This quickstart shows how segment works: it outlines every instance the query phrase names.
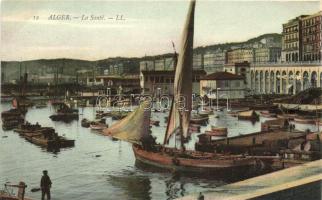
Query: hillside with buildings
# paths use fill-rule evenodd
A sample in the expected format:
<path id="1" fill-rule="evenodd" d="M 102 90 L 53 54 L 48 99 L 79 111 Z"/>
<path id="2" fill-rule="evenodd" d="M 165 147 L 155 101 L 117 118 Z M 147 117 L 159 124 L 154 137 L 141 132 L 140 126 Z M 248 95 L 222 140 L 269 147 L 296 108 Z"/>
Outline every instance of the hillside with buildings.
<path id="1" fill-rule="evenodd" d="M 45 59 L 17 62 L 19 61 L 1 61 L 1 67 L 2 75 L 1 79 L 2 83 L 7 82 L 14 82 L 19 79 L 20 75 L 26 72 L 29 74 L 29 80 L 32 82 L 47 82 L 53 79 L 55 74 L 59 74 L 62 80 L 69 81 L 75 81 L 77 77 L 83 75 L 90 76 L 95 70 L 94 74 L 99 75 L 116 75 L 139 74 L 139 70 L 140 62 L 145 61 L 156 61 L 157 65 L 161 69 L 168 68 L 173 70 L 173 53 L 166 54 L 136 58 L 122 58 L 124 57 L 109 58 L 95 61 L 91 61 L 75 59 Z M 223 51 L 228 49 L 260 47 L 265 46 L 281 46 L 281 35 L 276 33 L 271 34 L 265 34 L 248 40 L 244 42 L 235 42 L 222 44 L 218 44 L 195 48 L 195 54 L 194 58 L 196 65 L 201 64 L 201 54 L 207 60 L 214 58 L 209 54 L 214 51 L 217 52 L 217 56 L 220 64 L 225 62 Z M 212 66 L 204 66 L 207 68 L 212 68 Z"/>

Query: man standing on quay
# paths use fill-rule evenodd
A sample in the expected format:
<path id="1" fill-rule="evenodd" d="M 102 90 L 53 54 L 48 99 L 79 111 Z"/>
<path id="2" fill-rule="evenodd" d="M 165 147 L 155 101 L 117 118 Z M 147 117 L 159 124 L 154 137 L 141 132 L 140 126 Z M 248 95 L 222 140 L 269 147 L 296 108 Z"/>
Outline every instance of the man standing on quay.
<path id="1" fill-rule="evenodd" d="M 45 196 L 46 194 L 47 196 L 47 200 L 50 200 L 51 198 L 50 194 L 50 190 L 52 183 L 49 176 L 48 177 L 48 172 L 49 171 L 45 170 L 43 171 L 43 175 L 41 179 L 40 185 L 42 193 L 42 198 L 40 199 L 44 200 Z"/>

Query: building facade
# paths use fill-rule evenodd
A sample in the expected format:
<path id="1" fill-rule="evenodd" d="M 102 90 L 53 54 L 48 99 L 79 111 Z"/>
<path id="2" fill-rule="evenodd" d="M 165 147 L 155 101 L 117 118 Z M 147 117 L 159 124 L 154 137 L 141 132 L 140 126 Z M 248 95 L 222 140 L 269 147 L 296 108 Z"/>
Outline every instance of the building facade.
<path id="1" fill-rule="evenodd" d="M 300 16 L 290 20 L 286 23 L 281 26 L 283 26 L 282 39 L 282 62 L 297 62 L 302 60 L 302 30 L 302 23 L 301 18 L 306 16 Z"/>
<path id="2" fill-rule="evenodd" d="M 263 47 L 261 48 L 257 48 L 253 51 L 255 51 L 255 62 L 258 63 L 263 63 L 276 62 L 280 61 L 281 55 L 281 48 L 279 47 Z"/>
<path id="3" fill-rule="evenodd" d="M 206 52 L 204 55 L 204 69 L 207 73 L 212 73 L 216 72 L 223 71 L 223 69 L 225 62 L 225 51 L 221 50 L 216 50 L 218 51 L 214 51 Z"/>
<path id="4" fill-rule="evenodd" d="M 244 98 L 245 96 L 245 90 L 246 88 L 244 82 L 244 77 L 240 75 L 233 74 L 228 72 L 216 72 L 203 77 L 200 81 L 200 95 L 203 96 L 207 96 L 210 98 L 227 99 L 225 98 L 232 99 L 237 99 Z"/>
<path id="5" fill-rule="evenodd" d="M 155 95 L 160 94 L 173 95 L 175 71 L 174 70 L 170 71 L 166 71 L 165 70 L 161 71 L 141 71 L 140 78 L 140 83 L 141 89 L 143 94 L 147 95 Z M 207 74 L 204 70 L 194 70 L 193 73 L 193 77 L 192 81 L 193 87 L 193 93 L 198 94 L 199 94 L 200 82 L 200 78 L 201 78 Z"/>
<path id="6" fill-rule="evenodd" d="M 146 60 L 140 62 L 140 71 L 172 71 L 175 69 L 176 61 L 175 56 L 171 56 L 169 57 L 165 57 L 156 59 Z"/>
<path id="7" fill-rule="evenodd" d="M 95 85 L 101 85 L 111 90 L 111 94 L 117 94 L 121 87 L 122 91 L 122 93 L 127 93 L 127 94 L 131 93 L 133 94 L 137 94 L 141 92 L 140 85 L 140 80 L 138 75 L 118 76 L 106 75 L 102 75 L 100 76 L 96 76 L 95 79 Z"/>
<path id="8" fill-rule="evenodd" d="M 322 16 L 322 11 L 318 12 L 318 13 L 302 18 L 302 41 L 303 47 L 302 60 L 305 61 L 320 61 L 321 59 L 321 45 L 322 47 L 321 39 L 322 35 L 321 34 L 322 24 L 321 26 Z"/>
<path id="9" fill-rule="evenodd" d="M 249 63 L 253 63 L 254 61 L 254 50 L 251 48 L 243 48 L 239 49 L 229 50 L 226 52 L 226 64 L 229 64 L 242 63 L 246 61 Z"/>
<path id="10" fill-rule="evenodd" d="M 198 70 L 204 69 L 204 57 L 203 53 L 197 53 L 199 54 L 194 53 L 193 56 L 193 69 Z"/>
<path id="11" fill-rule="evenodd" d="M 251 67 L 251 78 L 250 82 L 251 88 L 254 94 L 295 94 L 303 90 L 307 89 L 311 87 L 322 87 L 322 65 L 317 63 L 312 63 L 308 62 L 306 63 L 293 63 L 259 64 L 253 64 Z"/>

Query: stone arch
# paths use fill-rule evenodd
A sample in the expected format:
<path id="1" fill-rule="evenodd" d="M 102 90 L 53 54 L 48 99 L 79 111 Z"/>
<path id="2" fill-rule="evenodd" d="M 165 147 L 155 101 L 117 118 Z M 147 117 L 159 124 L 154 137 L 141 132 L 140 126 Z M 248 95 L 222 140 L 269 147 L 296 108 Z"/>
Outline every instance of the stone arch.
<path id="1" fill-rule="evenodd" d="M 308 89 L 310 86 L 309 75 L 310 74 L 306 71 L 303 72 L 303 78 L 302 76 L 303 80 L 303 90 Z"/>
<path id="2" fill-rule="evenodd" d="M 258 93 L 260 90 L 259 91 L 260 87 L 260 81 L 259 72 L 257 71 L 255 71 L 255 93 Z"/>
<path id="3" fill-rule="evenodd" d="M 295 78 L 294 80 L 294 75 L 292 71 L 290 71 L 288 75 L 288 85 L 287 87 L 288 91 L 287 89 L 288 94 L 293 94 L 294 88 L 295 87 L 294 82 Z"/>
<path id="4" fill-rule="evenodd" d="M 296 82 L 295 85 L 295 93 L 299 93 L 301 90 L 302 80 L 301 82 L 302 78 L 300 71 L 298 71 L 295 73 L 295 77 L 294 77 L 296 81 L 294 82 Z"/>
<path id="5" fill-rule="evenodd" d="M 270 84 L 269 71 L 265 71 L 265 92 L 266 94 L 270 93 L 270 90 L 269 86 Z"/>
<path id="6" fill-rule="evenodd" d="M 317 73 L 318 72 L 314 71 L 311 73 L 311 77 L 310 82 L 312 87 L 317 87 L 317 82 L 318 78 Z"/>
<path id="7" fill-rule="evenodd" d="M 276 73 L 276 77 L 275 75 L 276 79 L 276 93 L 279 94 L 281 93 L 281 87 L 280 82 L 281 78 L 281 74 L 278 70 Z"/>
<path id="8" fill-rule="evenodd" d="M 287 77 L 288 79 L 286 71 L 283 71 L 282 74 L 281 78 L 282 80 L 282 89 L 281 93 L 286 94 L 287 94 Z"/>
<path id="9" fill-rule="evenodd" d="M 264 75 L 263 71 L 260 71 L 260 92 L 261 94 L 264 93 L 264 86 L 265 84 Z"/>
<path id="10" fill-rule="evenodd" d="M 252 91 L 255 91 L 255 82 L 254 71 L 251 71 L 251 87 Z"/>
<path id="11" fill-rule="evenodd" d="M 274 71 L 271 71 L 270 76 L 270 91 L 271 93 L 275 93 L 275 79 L 274 74 L 275 76 Z"/>

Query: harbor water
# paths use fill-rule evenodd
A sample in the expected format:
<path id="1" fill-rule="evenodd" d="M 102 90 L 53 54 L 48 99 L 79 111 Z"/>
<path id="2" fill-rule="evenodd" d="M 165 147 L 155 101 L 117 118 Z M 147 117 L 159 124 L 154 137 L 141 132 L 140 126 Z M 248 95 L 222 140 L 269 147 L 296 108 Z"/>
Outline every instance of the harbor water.
<path id="1" fill-rule="evenodd" d="M 135 159 L 130 143 L 119 141 L 114 141 L 109 138 L 87 128 L 81 127 L 81 118 L 95 119 L 96 108 L 88 107 L 79 109 L 80 116 L 79 121 L 74 121 L 70 123 L 56 122 L 51 121 L 49 116 L 55 112 L 52 106 L 40 109 L 30 108 L 26 115 L 26 120 L 33 124 L 37 122 L 43 126 L 50 126 L 55 128 L 59 135 L 75 140 L 75 147 L 63 149 L 57 152 L 50 152 L 30 143 L 13 131 L 5 131 L 1 130 L 0 139 L 0 189 L 5 182 L 17 183 L 23 180 L 28 186 L 26 195 L 35 199 L 40 199 L 40 192 L 30 192 L 31 189 L 39 187 L 42 170 L 47 169 L 53 183 L 51 192 L 53 200 L 75 199 L 79 200 L 96 199 L 94 200 L 117 199 L 145 200 L 154 199 L 174 199 L 186 195 L 210 190 L 228 183 L 231 177 L 227 173 L 227 180 L 217 180 L 210 177 L 206 178 L 198 177 L 178 176 L 168 172 L 153 171 L 145 169 L 135 165 Z M 209 125 L 202 127 L 201 132 L 209 130 L 211 125 L 227 127 L 230 136 L 245 134 L 260 131 L 260 122 L 253 123 L 246 121 L 240 121 L 223 111 L 210 116 Z M 152 126 L 152 134 L 157 137 L 157 142 L 162 143 L 166 124 L 164 118 L 168 113 L 153 113 L 152 119 L 161 121 L 159 127 Z M 198 134 L 192 134 L 192 139 L 186 147 L 192 150 Z M 12 106 L 8 103 L 1 103 L 1 111 L 7 110 Z M 105 121 L 110 125 L 115 123 L 110 117 Z M 262 117 L 259 121 L 265 121 Z"/>

